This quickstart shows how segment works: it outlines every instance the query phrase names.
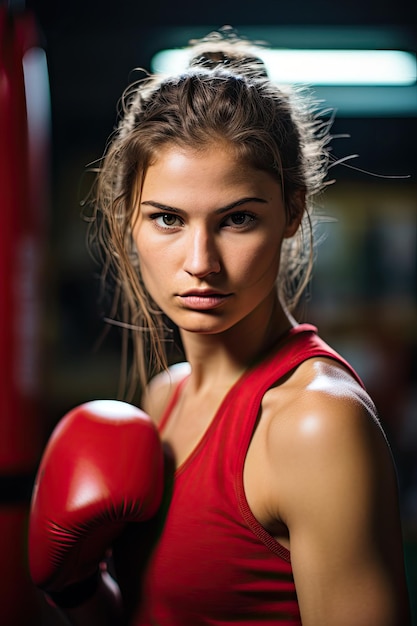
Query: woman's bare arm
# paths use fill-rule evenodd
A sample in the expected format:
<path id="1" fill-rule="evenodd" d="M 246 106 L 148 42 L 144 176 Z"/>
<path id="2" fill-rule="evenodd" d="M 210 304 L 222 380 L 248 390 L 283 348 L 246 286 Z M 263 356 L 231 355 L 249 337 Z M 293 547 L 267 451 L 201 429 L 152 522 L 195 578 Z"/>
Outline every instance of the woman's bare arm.
<path id="1" fill-rule="evenodd" d="M 330 365 L 328 382 L 315 383 L 308 387 L 293 408 L 292 419 L 287 420 L 285 429 L 279 429 L 282 439 L 276 447 L 280 473 L 285 466 L 285 480 L 279 480 L 279 517 L 289 527 L 291 559 L 303 626 L 406 626 L 410 623 L 408 599 L 404 569 L 402 539 L 395 468 L 388 445 L 369 403 L 360 388 L 346 375 L 333 380 Z"/>

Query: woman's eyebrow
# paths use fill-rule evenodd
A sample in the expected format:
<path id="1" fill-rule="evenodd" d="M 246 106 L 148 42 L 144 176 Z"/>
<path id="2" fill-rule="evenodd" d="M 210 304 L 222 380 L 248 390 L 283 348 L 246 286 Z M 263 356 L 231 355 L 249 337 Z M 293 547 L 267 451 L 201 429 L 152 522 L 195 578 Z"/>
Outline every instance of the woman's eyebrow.
<path id="1" fill-rule="evenodd" d="M 221 214 L 247 203 L 253 203 L 253 202 L 265 204 L 268 202 L 266 200 L 258 197 L 245 197 L 229 204 L 214 211 L 217 214 Z M 180 214 L 186 213 L 186 211 L 176 207 L 171 206 L 151 200 L 141 202 L 142 205 L 154 206 L 152 207 L 165 211 Z"/>

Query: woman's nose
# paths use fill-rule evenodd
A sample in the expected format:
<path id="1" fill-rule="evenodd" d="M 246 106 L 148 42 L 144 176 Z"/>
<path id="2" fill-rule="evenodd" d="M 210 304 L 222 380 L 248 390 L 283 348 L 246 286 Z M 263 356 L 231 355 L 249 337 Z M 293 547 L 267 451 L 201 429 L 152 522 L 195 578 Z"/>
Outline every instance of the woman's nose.
<path id="1" fill-rule="evenodd" d="M 184 270 L 189 274 L 199 278 L 203 278 L 213 273 L 218 273 L 221 268 L 220 257 L 216 246 L 215 237 L 204 229 L 197 229 L 190 231 L 189 239 L 185 242 L 187 247 L 185 253 Z"/>

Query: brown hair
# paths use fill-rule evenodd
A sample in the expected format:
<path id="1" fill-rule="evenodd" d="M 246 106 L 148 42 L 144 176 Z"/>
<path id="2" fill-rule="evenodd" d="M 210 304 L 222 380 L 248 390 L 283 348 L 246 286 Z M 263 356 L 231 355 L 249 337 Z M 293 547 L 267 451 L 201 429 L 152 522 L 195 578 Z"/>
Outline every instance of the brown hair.
<path id="1" fill-rule="evenodd" d="M 269 172 L 281 182 L 285 207 L 289 218 L 303 216 L 300 229 L 294 237 L 284 241 L 278 287 L 281 300 L 289 310 L 293 310 L 310 278 L 312 263 L 312 198 L 324 188 L 328 164 L 329 120 L 325 121 L 304 91 L 279 87 L 269 80 L 257 46 L 239 38 L 230 28 L 225 28 L 189 45 L 190 60 L 188 69 L 176 76 L 152 75 L 131 85 L 123 96 L 120 122 L 108 145 L 97 175 L 92 201 L 91 234 L 94 241 L 100 243 L 103 277 L 111 276 L 115 285 L 112 318 L 119 316 L 119 324 L 132 334 L 134 353 L 133 379 L 144 385 L 150 376 L 167 365 L 165 345 L 167 330 L 164 315 L 152 301 L 143 284 L 139 269 L 138 255 L 132 239 L 133 212 L 138 202 L 145 172 L 160 148 L 167 144 L 197 149 L 218 142 L 231 144 L 239 156 L 255 167 Z M 305 202 L 299 202 L 305 193 Z"/>

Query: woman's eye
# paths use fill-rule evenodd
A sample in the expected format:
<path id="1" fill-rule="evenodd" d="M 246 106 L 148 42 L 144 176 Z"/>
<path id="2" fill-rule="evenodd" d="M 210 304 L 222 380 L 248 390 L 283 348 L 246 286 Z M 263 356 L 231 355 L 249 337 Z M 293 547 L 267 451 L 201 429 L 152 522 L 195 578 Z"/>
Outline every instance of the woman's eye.
<path id="1" fill-rule="evenodd" d="M 224 224 L 233 228 L 241 228 L 249 226 L 255 221 L 255 216 L 249 213 L 243 212 L 238 212 L 230 215 L 228 217 L 225 221 Z"/>
<path id="2" fill-rule="evenodd" d="M 158 227 L 163 229 L 167 229 L 177 227 L 181 225 L 181 222 L 177 215 L 166 213 L 158 213 L 160 214 L 155 214 L 150 217 Z"/>

